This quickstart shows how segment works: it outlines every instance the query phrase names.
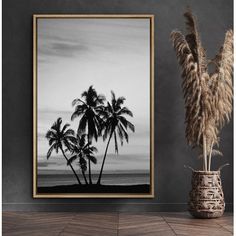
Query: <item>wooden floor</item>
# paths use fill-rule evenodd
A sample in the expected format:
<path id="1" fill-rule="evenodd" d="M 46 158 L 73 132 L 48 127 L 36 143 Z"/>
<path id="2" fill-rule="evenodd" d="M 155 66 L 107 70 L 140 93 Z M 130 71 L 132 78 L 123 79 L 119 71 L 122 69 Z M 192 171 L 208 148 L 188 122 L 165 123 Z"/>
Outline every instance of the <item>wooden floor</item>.
<path id="1" fill-rule="evenodd" d="M 224 236 L 233 235 L 233 218 L 232 214 L 226 213 L 222 218 L 207 220 L 194 219 L 187 214 L 189 213 L 68 213 L 30 212 L 3 212 L 3 235 L 8 236 L 78 236 L 159 236 L 185 235 L 198 236 Z"/>

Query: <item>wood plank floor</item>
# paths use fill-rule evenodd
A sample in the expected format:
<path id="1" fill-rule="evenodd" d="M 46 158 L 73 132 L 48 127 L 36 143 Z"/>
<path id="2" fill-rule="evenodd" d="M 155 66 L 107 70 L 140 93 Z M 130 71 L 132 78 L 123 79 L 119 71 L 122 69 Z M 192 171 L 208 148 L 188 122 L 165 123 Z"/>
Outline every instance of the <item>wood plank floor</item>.
<path id="1" fill-rule="evenodd" d="M 194 219 L 187 213 L 156 213 L 152 212 L 146 213 L 82 213 L 56 212 L 4 212 L 2 220 L 3 236 L 172 236 L 176 235 L 205 236 L 224 236 L 233 235 L 233 216 L 231 213 L 227 213 L 221 218 L 209 220 Z"/>

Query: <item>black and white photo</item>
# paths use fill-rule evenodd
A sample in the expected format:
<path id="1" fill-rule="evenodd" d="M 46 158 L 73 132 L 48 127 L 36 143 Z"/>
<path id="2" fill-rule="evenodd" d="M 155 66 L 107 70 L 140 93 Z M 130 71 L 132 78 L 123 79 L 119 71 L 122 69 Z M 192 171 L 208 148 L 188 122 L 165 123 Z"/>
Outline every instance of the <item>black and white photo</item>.
<path id="1" fill-rule="evenodd" d="M 34 15 L 34 197 L 153 197 L 153 94 L 153 16 L 145 15 L 88 16 L 78 15 L 70 16 L 56 15 Z"/>

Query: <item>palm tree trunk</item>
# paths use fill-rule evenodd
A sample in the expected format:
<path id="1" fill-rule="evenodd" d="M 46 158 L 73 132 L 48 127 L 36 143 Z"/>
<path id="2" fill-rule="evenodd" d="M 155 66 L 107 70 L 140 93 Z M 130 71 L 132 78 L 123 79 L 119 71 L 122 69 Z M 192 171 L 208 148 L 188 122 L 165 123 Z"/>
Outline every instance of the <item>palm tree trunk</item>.
<path id="1" fill-rule="evenodd" d="M 90 159 L 88 159 L 89 173 L 89 184 L 92 184 L 91 169 L 91 163 Z"/>
<path id="2" fill-rule="evenodd" d="M 86 185 L 88 185 L 88 182 L 84 171 L 82 169 L 82 174 L 85 181 Z"/>
<path id="3" fill-rule="evenodd" d="M 106 148 L 102 164 L 99 176 L 97 183 L 98 184 L 100 185 L 101 183 L 102 174 L 104 166 L 107 153 L 109 145 L 113 132 L 114 131 L 112 131 L 109 138 Z"/>
<path id="4" fill-rule="evenodd" d="M 89 171 L 89 184 L 92 184 L 91 170 L 91 164 L 90 159 L 88 159 Z M 89 144 L 91 140 L 92 142 L 92 137 L 90 137 L 89 133 L 89 129 L 88 131 L 88 135 L 87 136 L 88 142 Z"/>
<path id="5" fill-rule="evenodd" d="M 70 162 L 69 165 L 71 168 L 79 184 L 80 186 L 81 184 L 80 180 L 73 167 Z M 62 148 L 60 148 L 62 153 L 65 158 L 68 164 L 68 159 L 65 154 Z"/>
<path id="6" fill-rule="evenodd" d="M 92 161 L 88 160 L 89 168 L 89 184 L 92 184 L 91 169 L 91 162 Z"/>

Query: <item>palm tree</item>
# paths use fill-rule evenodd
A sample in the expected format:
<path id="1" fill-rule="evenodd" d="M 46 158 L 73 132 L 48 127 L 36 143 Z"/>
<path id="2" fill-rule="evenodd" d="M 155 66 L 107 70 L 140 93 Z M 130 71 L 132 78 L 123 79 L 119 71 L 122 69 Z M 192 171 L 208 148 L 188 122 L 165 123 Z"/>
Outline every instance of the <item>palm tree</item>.
<path id="1" fill-rule="evenodd" d="M 71 125 L 67 124 L 65 124 L 61 129 L 62 119 L 60 118 L 58 118 L 56 122 L 52 125 L 50 130 L 48 130 L 46 134 L 46 138 L 48 139 L 50 148 L 49 149 L 47 153 L 47 160 L 50 157 L 54 149 L 55 150 L 57 154 L 59 150 L 61 151 L 68 164 L 68 159 L 63 148 L 64 147 L 70 151 L 72 151 L 72 147 L 73 147 L 76 141 L 76 139 L 74 136 L 74 132 L 72 129 L 68 129 L 68 127 Z M 70 162 L 69 165 L 75 176 L 79 184 L 81 184 L 80 180 L 73 167 Z"/>
<path id="2" fill-rule="evenodd" d="M 100 125 L 102 120 L 101 119 L 99 114 L 103 109 L 103 105 L 105 98 L 103 95 L 98 95 L 96 91 L 93 87 L 94 86 L 90 86 L 88 90 L 83 92 L 81 96 L 83 98 L 81 99 L 78 98 L 74 100 L 73 99 L 72 106 L 76 106 L 74 112 L 71 117 L 72 122 L 75 118 L 80 117 L 80 121 L 78 127 L 77 133 L 80 135 L 86 133 L 88 134 L 88 142 L 91 143 L 93 138 L 97 141 L 99 135 Z M 91 170 L 91 166 L 90 159 L 88 160 L 89 168 L 89 183 L 92 184 Z"/>
<path id="3" fill-rule="evenodd" d="M 79 158 L 79 163 L 81 170 L 82 174 L 84 178 L 85 183 L 88 184 L 88 182 L 85 173 L 87 169 L 87 160 L 89 160 L 95 164 L 97 164 L 97 160 L 95 156 L 94 157 L 94 152 L 97 152 L 97 148 L 94 146 L 89 146 L 92 144 L 86 141 L 87 134 L 84 134 L 80 137 L 77 133 L 77 141 L 76 145 L 73 146 L 73 151 L 71 152 L 76 154 L 74 155 L 69 159 L 68 164 L 72 163 L 74 161 L 78 158 Z"/>
<path id="4" fill-rule="evenodd" d="M 120 140 L 122 146 L 124 138 L 128 144 L 128 135 L 127 130 L 129 129 L 133 132 L 135 132 L 135 129 L 134 125 L 125 118 L 124 115 L 129 115 L 127 116 L 133 117 L 133 113 L 126 107 L 122 106 L 126 98 L 122 97 L 118 97 L 117 100 L 113 91 L 111 91 L 112 99 L 111 98 L 111 103 L 107 101 L 107 105 L 104 110 L 99 113 L 103 115 L 104 122 L 103 125 L 103 140 L 106 140 L 108 136 L 109 136 L 103 159 L 103 160 L 97 184 L 100 184 L 101 182 L 102 175 L 105 162 L 108 149 L 111 138 L 114 136 L 115 146 L 115 151 L 118 155 L 118 151 L 117 134 Z"/>

